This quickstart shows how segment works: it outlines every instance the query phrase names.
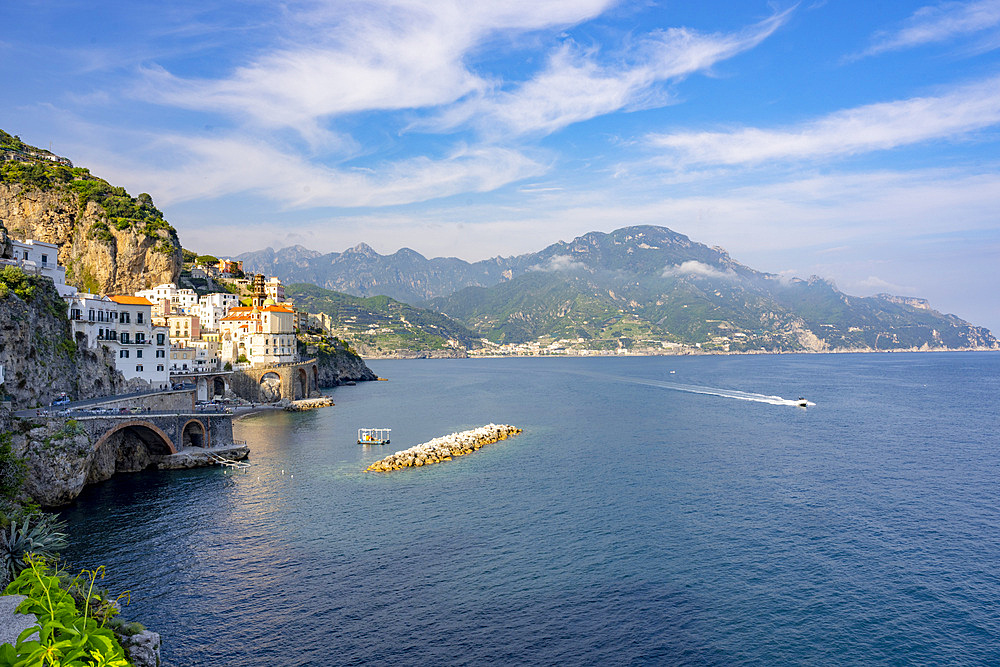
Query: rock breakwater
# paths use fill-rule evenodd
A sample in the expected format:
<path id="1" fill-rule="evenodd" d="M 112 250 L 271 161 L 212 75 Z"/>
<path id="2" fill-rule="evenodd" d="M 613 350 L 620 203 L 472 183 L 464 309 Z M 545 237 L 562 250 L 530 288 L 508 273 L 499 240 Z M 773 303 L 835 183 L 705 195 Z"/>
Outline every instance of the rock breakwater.
<path id="1" fill-rule="evenodd" d="M 500 441 L 522 432 L 522 429 L 509 425 L 488 424 L 479 428 L 443 436 L 395 453 L 371 464 L 365 471 L 372 472 L 387 472 L 407 467 L 419 467 L 444 461 L 473 452 L 486 445 Z"/>

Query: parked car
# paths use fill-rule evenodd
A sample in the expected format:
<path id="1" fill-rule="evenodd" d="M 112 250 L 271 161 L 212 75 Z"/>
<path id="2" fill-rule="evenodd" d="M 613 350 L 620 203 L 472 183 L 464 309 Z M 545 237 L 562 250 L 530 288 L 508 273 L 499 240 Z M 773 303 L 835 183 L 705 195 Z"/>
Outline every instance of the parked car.
<path id="1" fill-rule="evenodd" d="M 71 401 L 67 394 L 64 392 L 58 395 L 57 398 L 52 401 L 51 406 L 57 406 L 69 404 Z"/>

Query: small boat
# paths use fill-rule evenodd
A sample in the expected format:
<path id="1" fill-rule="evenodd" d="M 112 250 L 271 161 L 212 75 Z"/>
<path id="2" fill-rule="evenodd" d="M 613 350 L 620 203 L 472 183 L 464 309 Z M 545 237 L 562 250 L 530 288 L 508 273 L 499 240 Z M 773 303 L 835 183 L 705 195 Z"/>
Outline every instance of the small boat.
<path id="1" fill-rule="evenodd" d="M 795 402 L 795 405 L 799 407 L 806 408 L 808 405 L 808 401 L 803 397 L 798 397 Z"/>
<path id="2" fill-rule="evenodd" d="M 390 444 L 389 435 L 392 429 L 386 428 L 359 428 L 358 433 L 357 445 L 379 445 Z"/>

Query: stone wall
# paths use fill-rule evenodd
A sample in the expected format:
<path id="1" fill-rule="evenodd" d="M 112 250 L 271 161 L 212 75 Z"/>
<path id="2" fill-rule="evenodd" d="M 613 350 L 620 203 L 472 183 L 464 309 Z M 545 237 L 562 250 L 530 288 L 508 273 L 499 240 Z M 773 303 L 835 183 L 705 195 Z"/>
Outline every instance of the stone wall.
<path id="1" fill-rule="evenodd" d="M 148 409 L 152 411 L 164 411 L 193 412 L 195 407 L 195 389 L 190 390 L 159 392 L 123 399 L 113 399 L 101 402 L 100 405 L 107 408 L 116 409 L 123 407 L 130 409 L 134 407 L 138 407 L 143 410 Z"/>

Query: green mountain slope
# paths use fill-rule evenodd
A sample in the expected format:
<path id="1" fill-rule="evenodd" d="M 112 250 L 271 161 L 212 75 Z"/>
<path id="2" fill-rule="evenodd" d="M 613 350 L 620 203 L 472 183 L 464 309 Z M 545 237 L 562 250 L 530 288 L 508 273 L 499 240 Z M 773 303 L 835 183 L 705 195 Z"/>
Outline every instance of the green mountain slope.
<path id="1" fill-rule="evenodd" d="M 347 341 L 363 356 L 387 356 L 392 355 L 415 356 L 426 355 L 461 356 L 466 348 L 481 346 L 479 337 L 463 325 L 442 314 L 409 305 L 384 296 L 368 297 L 356 297 L 308 284 L 298 283 L 286 287 L 286 295 L 300 307 L 311 313 L 321 313 L 328 317 L 327 323 L 332 333 Z"/>
<path id="2" fill-rule="evenodd" d="M 674 343 L 697 346 L 704 350 L 749 351 L 945 348 L 998 348 L 990 331 L 932 309 L 922 300 L 883 295 L 863 298 L 847 296 L 822 279 L 788 280 L 741 265 L 720 248 L 709 248 L 661 226 L 627 227 L 608 234 L 590 233 L 566 243 L 558 243 L 531 257 L 522 275 L 489 288 L 469 288 L 427 302 L 427 306 L 456 318 L 497 344 L 560 341 L 571 348 L 603 350 L 621 348 L 653 350 Z"/>

